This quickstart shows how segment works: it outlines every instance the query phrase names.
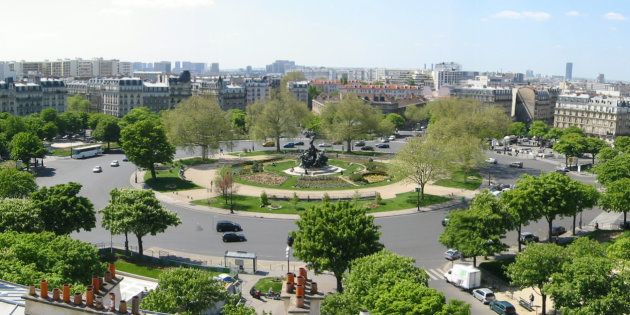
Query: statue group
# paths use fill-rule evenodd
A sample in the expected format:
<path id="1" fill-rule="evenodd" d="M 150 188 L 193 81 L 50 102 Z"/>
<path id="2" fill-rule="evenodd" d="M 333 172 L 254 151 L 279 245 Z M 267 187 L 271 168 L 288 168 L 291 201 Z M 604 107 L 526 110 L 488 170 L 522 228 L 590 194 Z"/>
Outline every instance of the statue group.
<path id="1" fill-rule="evenodd" d="M 300 163 L 300 167 L 307 169 L 311 169 L 322 168 L 327 166 L 328 157 L 323 152 L 314 147 L 315 133 L 308 133 L 306 137 L 310 137 L 310 146 L 305 152 L 300 155 L 299 159 Z"/>

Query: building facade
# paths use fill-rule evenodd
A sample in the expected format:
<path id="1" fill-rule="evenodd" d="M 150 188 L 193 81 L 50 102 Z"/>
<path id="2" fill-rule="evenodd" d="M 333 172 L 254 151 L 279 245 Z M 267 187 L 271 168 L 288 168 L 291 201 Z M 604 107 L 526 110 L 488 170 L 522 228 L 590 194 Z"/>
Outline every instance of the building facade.
<path id="1" fill-rule="evenodd" d="M 566 64 L 565 75 L 565 79 L 566 81 L 570 81 L 574 78 L 572 76 L 573 64 L 572 62 L 568 62 Z"/>
<path id="2" fill-rule="evenodd" d="M 20 116 L 38 113 L 44 109 L 51 108 L 59 112 L 65 111 L 67 102 L 67 91 L 64 81 L 53 79 L 42 79 L 35 82 L 29 82 L 25 81 L 13 82 L 12 78 L 6 81 L 0 81 L 0 112 L 5 112 Z"/>
<path id="3" fill-rule="evenodd" d="M 269 99 L 271 95 L 271 88 L 270 84 L 266 78 L 262 78 L 258 79 L 249 78 L 244 80 L 244 84 L 246 100 L 246 105 L 249 105 L 259 101 L 264 101 Z"/>
<path id="4" fill-rule="evenodd" d="M 554 127 L 561 128 L 566 128 L 572 126 L 576 126 L 582 129 L 588 135 L 604 138 L 612 138 L 616 136 L 626 135 L 630 135 L 630 101 L 622 98 L 601 96 L 592 96 L 588 94 L 559 95 L 554 114 Z"/>
<path id="5" fill-rule="evenodd" d="M 512 100 L 511 115 L 514 120 L 526 123 L 529 123 L 535 120 L 539 120 L 543 121 L 549 125 L 553 124 L 555 100 L 559 91 L 556 89 L 548 89 L 529 87 L 512 88 Z"/>
<path id="6" fill-rule="evenodd" d="M 287 83 L 287 89 L 297 100 L 306 104 L 311 107 L 310 99 L 308 91 L 310 84 L 308 81 L 293 81 Z"/>
<path id="7" fill-rule="evenodd" d="M 488 87 L 484 88 L 464 87 L 457 87 L 452 89 L 451 90 L 451 96 L 454 97 L 464 99 L 472 99 L 484 104 L 498 107 L 502 109 L 507 115 L 511 115 L 512 105 L 512 98 L 513 96 L 511 88 L 496 88 Z"/>

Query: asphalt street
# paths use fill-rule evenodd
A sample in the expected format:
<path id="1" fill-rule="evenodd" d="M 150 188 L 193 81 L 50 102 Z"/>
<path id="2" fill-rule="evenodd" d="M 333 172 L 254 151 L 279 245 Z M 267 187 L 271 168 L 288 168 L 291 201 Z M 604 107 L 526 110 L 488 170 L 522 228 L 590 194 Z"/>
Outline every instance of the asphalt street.
<path id="1" fill-rule="evenodd" d="M 226 250 L 241 250 L 255 252 L 261 260 L 284 260 L 287 233 L 296 227 L 293 221 L 230 216 L 195 210 L 177 205 L 165 204 L 168 208 L 177 213 L 182 221 L 180 226 L 168 229 L 165 233 L 144 237 L 144 247 L 148 248 L 152 246 L 203 255 L 222 256 Z M 430 286 L 440 289 L 450 298 L 462 299 L 473 305 L 473 314 L 490 314 L 488 309 L 469 295 L 444 282 L 439 276 L 449 264 L 443 257 L 443 252 L 447 249 L 437 242 L 443 228 L 440 221 L 449 213 L 444 210 L 431 212 L 375 219 L 381 227 L 382 235 L 381 239 L 387 248 L 401 255 L 413 257 L 418 265 L 428 270 L 431 277 Z M 101 209 L 108 203 L 110 190 L 119 187 L 130 187 L 129 182 L 137 168 L 130 162 L 122 162 L 123 154 L 108 154 L 102 156 L 80 160 L 75 160 L 68 158 L 50 158 L 45 160 L 45 168 L 41 169 L 37 181 L 39 185 L 46 186 L 73 181 L 81 183 L 83 187 L 81 194 L 91 200 L 97 209 Z M 556 165 L 544 161 L 534 160 L 494 153 L 488 154 L 498 160 L 498 164 L 484 166 L 480 172 L 485 176 L 489 173 L 492 181 L 509 184 L 513 184 L 522 173 L 535 175 L 554 170 Z M 214 223 L 221 219 L 228 219 L 240 223 L 243 227 L 247 242 L 241 243 L 223 243 L 214 228 Z M 110 243 L 110 232 L 100 227 L 100 214 L 96 228 L 90 231 L 85 231 L 73 234 L 75 238 L 94 243 Z M 545 238 L 547 226 L 545 221 L 531 223 L 522 229 Z M 602 211 L 595 209 L 583 212 L 582 223 L 587 224 Z M 509 232 L 504 240 L 511 246 L 516 246 L 517 237 L 515 232 Z M 571 218 L 562 218 L 553 225 L 564 225 L 569 231 L 571 224 Z M 252 141 L 237 142 L 235 149 L 251 148 Z M 524 161 L 524 169 L 512 168 L 508 166 L 511 161 Z M 592 183 L 594 177 L 569 174 L 581 181 Z M 177 157 L 189 156 L 195 153 L 187 150 L 178 150 Z M 97 165 L 103 166 L 103 173 L 92 173 L 92 168 Z M 124 238 L 120 236 L 113 236 L 111 240 L 115 243 L 122 244 Z M 405 142 L 397 140 L 391 143 L 394 151 Z M 113 160 L 120 161 L 120 167 L 110 167 L 109 163 Z M 130 244 L 135 245 L 137 240 L 130 238 Z M 255 149 L 260 149 L 259 144 L 255 143 Z M 283 143 L 295 140 L 287 140 Z"/>

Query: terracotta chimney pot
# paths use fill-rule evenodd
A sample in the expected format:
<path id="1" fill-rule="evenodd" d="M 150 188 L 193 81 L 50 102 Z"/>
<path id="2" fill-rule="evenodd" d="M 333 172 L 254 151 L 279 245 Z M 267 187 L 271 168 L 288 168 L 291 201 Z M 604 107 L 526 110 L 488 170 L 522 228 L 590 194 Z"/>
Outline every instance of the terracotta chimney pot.
<path id="1" fill-rule="evenodd" d="M 44 278 L 40 283 L 40 297 L 44 299 L 48 299 L 48 284 L 46 280 Z"/>
<path id="2" fill-rule="evenodd" d="M 304 297 L 297 297 L 296 300 L 296 306 L 300 308 L 303 308 L 305 303 L 304 302 Z"/>
<path id="3" fill-rule="evenodd" d="M 87 287 L 86 298 L 86 305 L 90 307 L 94 307 L 94 295 L 93 286 L 89 286 Z"/>
<path id="4" fill-rule="evenodd" d="M 134 315 L 138 315 L 140 314 L 139 309 L 139 298 L 138 296 L 134 296 L 132 299 L 132 314 Z"/>
<path id="5" fill-rule="evenodd" d="M 295 277 L 293 273 L 289 272 L 288 274 L 287 272 L 287 282 L 289 282 L 293 283 L 295 281 Z"/>
<path id="6" fill-rule="evenodd" d="M 305 293 L 305 289 L 304 285 L 302 285 L 298 284 L 296 288 L 296 296 L 299 297 L 304 297 Z"/>
<path id="7" fill-rule="evenodd" d="M 70 287 L 68 284 L 64 284 L 63 287 L 63 293 L 62 291 L 63 297 L 63 302 L 68 303 L 70 303 Z"/>
<path id="8" fill-rule="evenodd" d="M 302 267 L 300 267 L 299 270 L 299 276 L 301 276 L 305 278 L 306 280 L 307 278 L 307 273 L 306 268 Z"/>
<path id="9" fill-rule="evenodd" d="M 111 273 L 113 278 L 117 277 L 116 276 L 116 268 L 114 263 L 108 263 L 108 269 Z"/>
<path id="10" fill-rule="evenodd" d="M 82 305 L 82 294 L 79 292 L 75 292 L 74 297 L 74 305 L 78 305 L 76 306 Z"/>
<path id="11" fill-rule="evenodd" d="M 60 289 L 58 288 L 54 288 L 53 291 L 53 300 L 59 302 L 60 300 Z"/>
<path id="12" fill-rule="evenodd" d="M 30 285 L 29 288 L 29 295 L 35 296 L 37 295 L 36 292 L 35 287 L 34 285 Z"/>
<path id="13" fill-rule="evenodd" d="M 317 284 L 316 282 L 311 282 L 311 292 L 310 290 L 311 295 L 314 295 L 318 293 L 318 289 Z"/>
<path id="14" fill-rule="evenodd" d="M 94 291 L 97 292 L 98 292 L 99 288 L 98 281 L 99 280 L 97 276 L 92 276 L 91 284 L 93 288 Z"/>
<path id="15" fill-rule="evenodd" d="M 116 308 L 115 309 L 116 303 L 115 305 L 116 299 L 115 294 L 113 293 L 109 293 L 110 301 L 111 305 L 110 307 L 110 311 L 115 312 Z"/>
<path id="16" fill-rule="evenodd" d="M 301 276 L 298 276 L 297 279 L 297 284 L 300 285 L 304 286 L 306 282 L 306 281 L 305 277 Z"/>
<path id="17" fill-rule="evenodd" d="M 292 293 L 294 289 L 294 283 L 292 282 L 287 282 L 286 285 L 286 293 Z"/>
<path id="18" fill-rule="evenodd" d="M 112 275 L 112 273 L 108 270 L 106 271 L 105 272 L 104 277 L 104 281 L 108 283 L 111 283 L 113 278 Z"/>
<path id="19" fill-rule="evenodd" d="M 119 306 L 119 313 L 123 314 L 127 314 L 127 306 L 126 301 L 122 300 L 121 299 Z"/>

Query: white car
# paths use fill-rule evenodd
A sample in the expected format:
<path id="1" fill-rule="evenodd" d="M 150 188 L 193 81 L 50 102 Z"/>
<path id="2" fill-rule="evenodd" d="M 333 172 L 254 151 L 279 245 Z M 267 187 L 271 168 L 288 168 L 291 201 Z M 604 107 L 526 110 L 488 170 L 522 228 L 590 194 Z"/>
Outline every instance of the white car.
<path id="1" fill-rule="evenodd" d="M 332 147 L 332 145 L 328 143 L 321 143 L 317 146 L 320 147 Z"/>
<path id="2" fill-rule="evenodd" d="M 497 160 L 494 158 L 488 158 L 484 161 L 491 164 L 497 164 Z"/>
<path id="3" fill-rule="evenodd" d="M 92 172 L 97 173 L 103 172 L 102 171 L 102 170 L 101 166 L 95 166 L 92 170 Z"/>
<path id="4" fill-rule="evenodd" d="M 391 137 L 390 135 L 388 139 L 391 141 L 394 141 L 396 139 L 395 135 L 391 135 Z"/>
<path id="5" fill-rule="evenodd" d="M 479 300 L 485 304 L 489 304 L 490 302 L 495 300 L 496 298 L 492 290 L 491 290 L 487 288 L 480 288 L 472 291 L 472 293 L 473 297 Z"/>
<path id="6" fill-rule="evenodd" d="M 117 160 L 113 160 L 110 164 L 111 167 L 117 167 L 119 166 L 119 162 Z"/>
<path id="7" fill-rule="evenodd" d="M 449 249 L 444 253 L 444 257 L 448 260 L 454 260 L 459 259 L 462 257 L 460 252 L 454 249 Z"/>

